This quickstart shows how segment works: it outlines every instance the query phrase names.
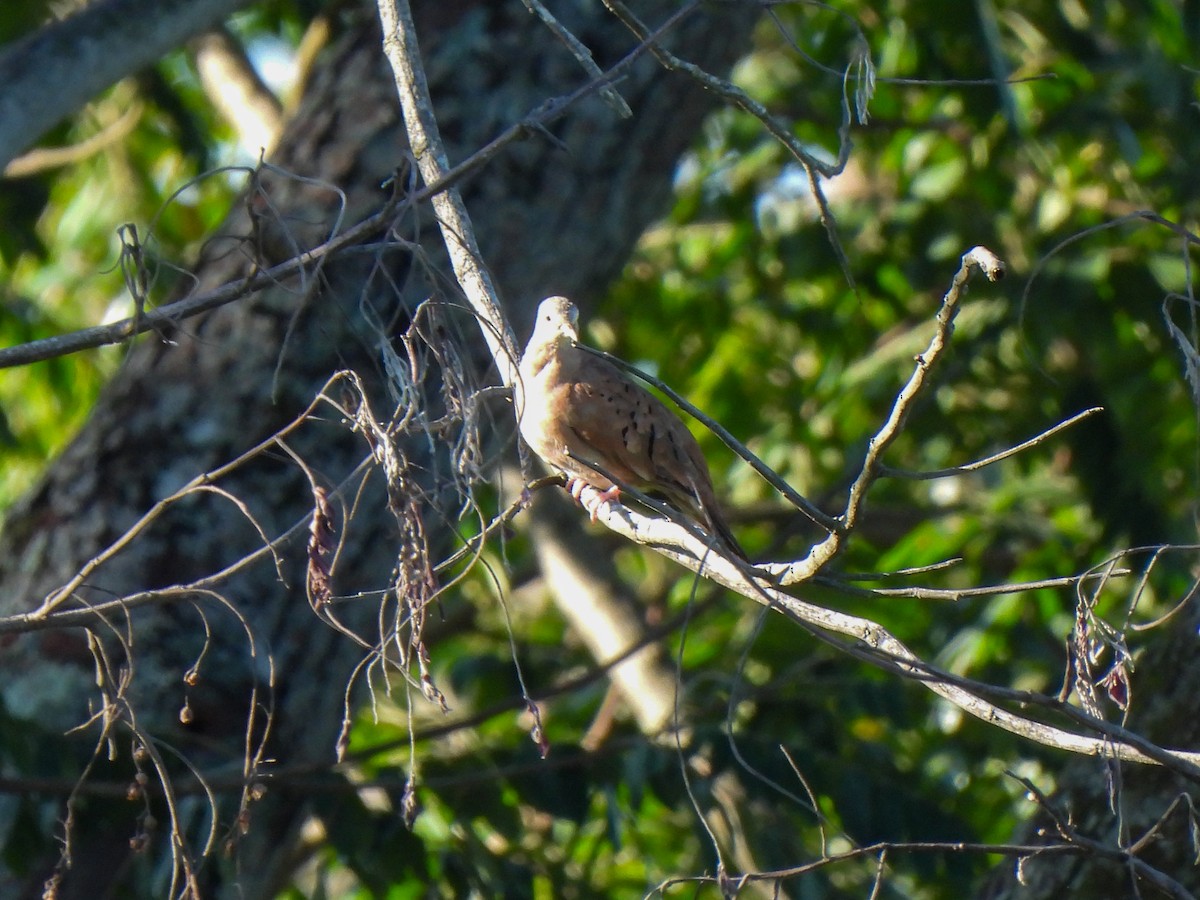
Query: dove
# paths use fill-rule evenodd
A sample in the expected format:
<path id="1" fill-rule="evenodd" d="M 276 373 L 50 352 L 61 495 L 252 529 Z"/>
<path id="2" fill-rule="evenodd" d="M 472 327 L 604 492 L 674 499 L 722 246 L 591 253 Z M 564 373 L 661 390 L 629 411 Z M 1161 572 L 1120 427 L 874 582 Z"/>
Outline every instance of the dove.
<path id="1" fill-rule="evenodd" d="M 565 297 L 549 297 L 539 304 L 535 327 L 520 361 L 517 406 L 519 431 L 532 451 L 553 469 L 567 476 L 570 493 L 578 500 L 585 485 L 601 491 L 601 502 L 618 498 L 620 488 L 604 472 L 626 485 L 664 497 L 672 506 L 694 520 L 743 560 L 747 558 L 732 534 L 718 504 L 706 461 L 691 431 L 660 400 L 610 362 L 578 347 L 578 309 Z"/>

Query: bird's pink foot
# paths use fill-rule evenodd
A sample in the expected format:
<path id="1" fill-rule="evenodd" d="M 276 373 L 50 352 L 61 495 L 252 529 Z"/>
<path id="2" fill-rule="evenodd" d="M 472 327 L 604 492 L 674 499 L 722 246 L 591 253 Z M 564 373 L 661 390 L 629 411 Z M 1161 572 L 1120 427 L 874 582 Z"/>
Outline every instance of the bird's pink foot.
<path id="1" fill-rule="evenodd" d="M 588 485 L 584 480 L 577 477 L 568 477 L 566 488 L 574 500 L 583 506 L 582 492 Z"/>
<path id="2" fill-rule="evenodd" d="M 583 489 L 591 487 L 585 480 L 577 477 L 573 477 L 568 480 L 567 489 L 573 498 L 584 508 L 589 512 L 591 521 L 595 523 L 600 508 L 603 504 L 619 498 L 619 487 L 614 485 L 603 491 L 599 491 L 586 502 L 583 497 Z"/>

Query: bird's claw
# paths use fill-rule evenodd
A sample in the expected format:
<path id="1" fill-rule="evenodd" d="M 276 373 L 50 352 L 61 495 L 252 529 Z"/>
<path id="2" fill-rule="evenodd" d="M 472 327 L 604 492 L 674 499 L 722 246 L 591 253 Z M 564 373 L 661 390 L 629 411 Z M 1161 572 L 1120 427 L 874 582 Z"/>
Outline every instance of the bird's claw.
<path id="1" fill-rule="evenodd" d="M 583 508 L 589 512 L 591 521 L 596 522 L 601 505 L 619 498 L 619 486 L 613 485 L 605 490 L 601 491 L 588 484 L 585 480 L 577 477 L 573 477 L 568 480 L 567 489 L 570 494 Z M 584 488 L 591 488 L 597 493 L 586 502 L 583 495 Z"/>

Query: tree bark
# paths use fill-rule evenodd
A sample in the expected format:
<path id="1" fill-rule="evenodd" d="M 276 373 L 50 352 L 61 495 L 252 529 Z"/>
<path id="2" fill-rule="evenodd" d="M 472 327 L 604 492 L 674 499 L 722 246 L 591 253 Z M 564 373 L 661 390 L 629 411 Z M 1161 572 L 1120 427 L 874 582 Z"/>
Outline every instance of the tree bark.
<path id="1" fill-rule="evenodd" d="M 0 83 L 6 87 L 0 94 L 0 172 L 16 156 L 30 147 L 47 131 L 116 81 L 151 65 L 182 42 L 215 25 L 235 11 L 250 4 L 253 0 L 100 0 L 62 20 L 53 23 L 0 51 Z"/>
<path id="2" fill-rule="evenodd" d="M 138 747 L 146 734 L 167 743 L 170 770 L 183 781 L 176 753 L 212 779 L 239 779 L 245 766 L 248 715 L 257 707 L 256 741 L 269 711 L 271 770 L 332 764 L 343 717 L 344 691 L 367 651 L 314 616 L 305 594 L 306 522 L 314 500 L 305 474 L 278 450 L 217 481 L 225 495 L 205 491 L 173 507 L 74 593 L 76 605 L 187 583 L 224 568 L 301 522 L 274 564 L 269 554 L 183 602 L 150 604 L 91 628 L 98 645 L 81 629 L 41 631 L 10 640 L 0 658 L 0 690 L 7 714 L 0 728 L 32 734 L 59 753 L 87 759 L 99 735 L 97 724 L 65 740 L 64 731 L 86 720 L 97 699 L 95 652 L 102 647 L 127 711 L 96 762 L 95 780 L 117 781 L 148 765 Z M 421 262 L 393 240 L 327 261 L 319 276 L 260 293 L 139 343 L 99 401 L 88 423 L 33 492 L 10 512 L 0 570 L 0 612 L 28 612 L 161 499 L 197 475 L 236 457 L 298 415 L 336 370 L 351 369 L 362 379 L 376 415 L 386 419 L 393 404 L 379 338 L 403 332 L 417 303 L 432 294 L 452 298 L 427 210 L 399 220 L 390 237 L 418 238 L 425 249 Z M 635 113 L 625 121 L 593 95 L 541 133 L 510 147 L 463 187 L 485 256 L 518 334 L 526 335 L 535 304 L 546 295 L 566 293 L 586 308 L 619 270 L 643 228 L 665 209 L 673 170 L 712 101 L 687 78 L 665 74 L 646 54 L 617 86 Z M 253 256 L 280 259 L 379 209 L 389 196 L 383 184 L 404 161 L 406 144 L 371 9 L 366 4 L 319 67 L 253 198 L 233 213 L 194 271 L 200 290 L 248 273 Z M 428 0 L 416 10 L 439 122 L 457 162 L 545 101 L 587 82 L 576 60 L 520 5 Z M 438 517 L 462 498 L 447 498 L 449 456 L 430 456 L 431 439 L 425 434 L 403 443 L 405 486 L 371 475 L 350 516 L 335 523 L 341 538 L 333 589 L 344 598 L 392 587 L 402 543 L 387 503 L 421 498 L 430 544 L 450 546 L 449 522 Z M 59 897 L 96 897 L 118 877 L 136 895 L 162 894 L 160 863 L 170 851 L 161 801 L 150 802 L 157 829 L 134 804 L 91 797 L 74 808 L 72 866 L 59 885 Z M 219 836 L 236 832 L 232 855 L 214 854 L 199 873 L 206 892 L 237 882 L 241 897 L 270 897 L 287 878 L 307 798 L 281 781 L 239 815 L 235 795 L 222 795 Z M 756 9 L 748 5 L 694 13 L 664 39 L 670 47 L 708 70 L 722 71 L 745 49 Z M 368 444 L 323 407 L 322 419 L 289 435 L 288 446 L 327 488 L 341 484 L 370 453 Z M 597 4 L 572 5 L 564 22 L 604 67 L 633 50 L 637 42 Z M 472 318 L 445 312 L 436 318 L 476 384 L 494 381 Z M 43 835 L 38 865 L 0 878 L 34 897 L 58 856 Z M 379 616 L 378 592 L 336 607 L 346 625 L 367 634 Z M 512 433 L 511 410 L 500 400 L 484 409 L 495 421 L 480 430 L 488 456 Z M 192 840 L 206 827 L 207 799 L 189 794 L 177 805 Z M 652 24 L 676 10 L 677 3 L 648 0 L 637 11 Z M 62 814 L 63 796 L 50 793 L 38 814 L 47 823 Z M 140 858 L 129 852 L 129 838 L 144 831 L 150 847 Z M 446 397 L 447 365 L 430 400 Z"/>

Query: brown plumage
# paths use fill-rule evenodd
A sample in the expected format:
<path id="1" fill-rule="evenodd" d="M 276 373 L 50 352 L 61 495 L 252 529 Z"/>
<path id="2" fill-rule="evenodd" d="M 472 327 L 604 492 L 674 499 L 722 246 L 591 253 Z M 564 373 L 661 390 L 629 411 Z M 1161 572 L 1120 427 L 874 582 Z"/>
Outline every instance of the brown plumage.
<path id="1" fill-rule="evenodd" d="M 650 493 L 660 494 L 674 507 L 696 521 L 740 557 L 746 558 L 724 519 L 716 498 L 707 464 L 696 441 L 683 422 L 658 399 L 609 362 L 577 347 L 577 309 L 566 297 L 550 297 L 539 305 L 535 327 L 521 360 L 517 402 L 519 428 L 527 444 L 546 464 L 566 475 L 577 498 L 579 481 L 607 494 L 606 499 L 617 497 L 617 487 L 610 479 L 586 464 L 592 462 L 621 482 Z"/>

